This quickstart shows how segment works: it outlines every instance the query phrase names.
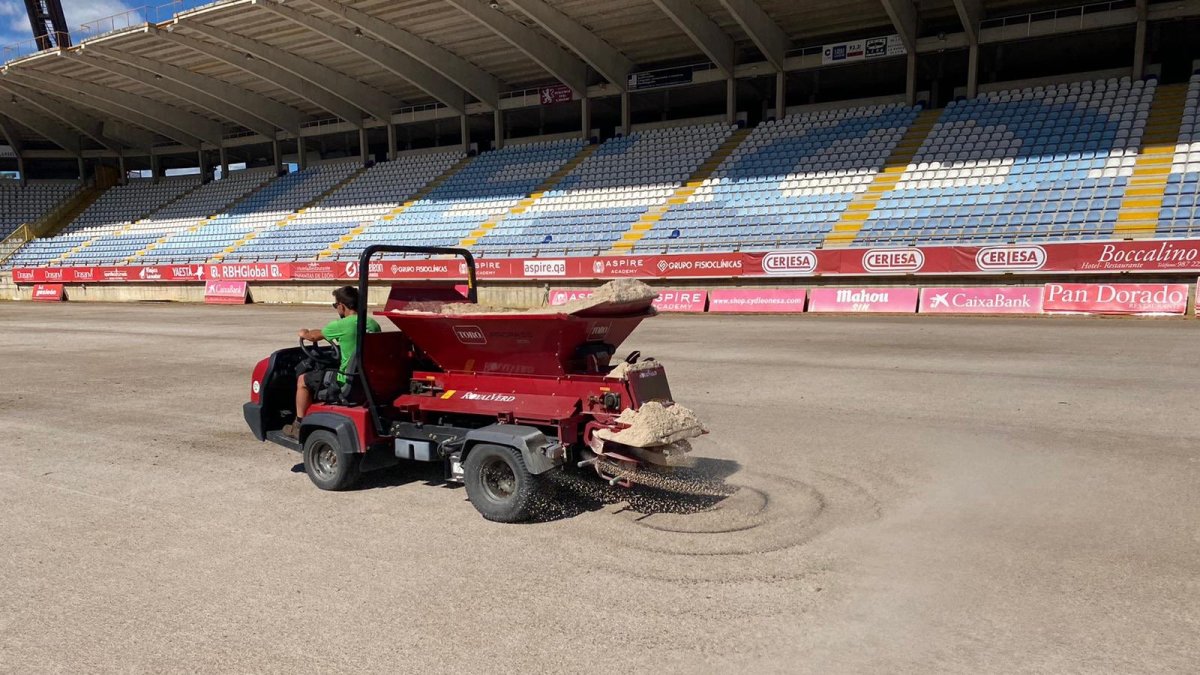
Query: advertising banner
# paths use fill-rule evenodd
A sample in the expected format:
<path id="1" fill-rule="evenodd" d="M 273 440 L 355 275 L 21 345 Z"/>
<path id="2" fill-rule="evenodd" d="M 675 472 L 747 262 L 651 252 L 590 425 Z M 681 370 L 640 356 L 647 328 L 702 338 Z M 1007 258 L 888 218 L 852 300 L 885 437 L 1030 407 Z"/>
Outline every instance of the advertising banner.
<path id="1" fill-rule="evenodd" d="M 907 52 L 899 35 L 893 35 L 849 41 L 824 45 L 822 52 L 822 61 L 823 65 L 853 62 L 869 59 L 906 55 Z"/>
<path id="2" fill-rule="evenodd" d="M 607 280 L 617 278 L 667 279 L 700 279 L 754 277 L 805 278 L 840 276 L 894 276 L 1109 273 L 1200 273 L 1200 240 L 1149 240 L 1063 244 L 821 249 L 781 248 L 773 251 L 536 258 L 477 258 L 476 268 L 479 279 Z M 347 280 L 357 278 L 357 261 L 327 262 L 323 261 L 192 265 L 15 268 L 12 275 L 17 284 L 164 281 L 199 281 L 207 279 L 262 281 L 313 280 L 318 281 Z M 379 260 L 371 264 L 372 277 L 384 280 L 441 280 L 465 278 L 467 268 L 459 258 Z"/>
<path id="3" fill-rule="evenodd" d="M 210 304 L 245 304 L 248 299 L 248 282 L 241 281 L 209 280 L 205 286 L 204 302 Z"/>
<path id="4" fill-rule="evenodd" d="M 561 306 L 577 300 L 589 297 L 593 294 L 594 289 L 554 289 L 549 292 L 548 299 L 549 306 Z"/>
<path id="5" fill-rule="evenodd" d="M 67 300 L 63 284 L 37 284 L 33 287 L 31 299 L 36 302 L 59 302 Z"/>
<path id="6" fill-rule="evenodd" d="M 717 313 L 804 313 L 807 294 L 806 289 L 714 289 L 709 292 L 709 312 Z"/>
<path id="7" fill-rule="evenodd" d="M 709 292 L 703 290 L 691 290 L 661 289 L 652 306 L 660 312 L 673 313 L 704 313 Z"/>
<path id="8" fill-rule="evenodd" d="M 1188 284 L 1066 284 L 1052 283 L 1045 286 L 1043 304 L 1044 312 L 1051 313 L 1113 314 L 1135 315 L 1182 315 L 1186 313 L 1189 290 Z"/>
<path id="9" fill-rule="evenodd" d="M 210 264 L 205 266 L 207 279 L 214 280 L 274 281 L 292 280 L 291 272 L 293 263 L 235 263 L 233 264 Z"/>
<path id="10" fill-rule="evenodd" d="M 815 288 L 810 290 L 808 312 L 857 313 L 914 313 L 917 309 L 919 291 L 915 288 L 897 288 L 870 287 L 866 288 Z"/>
<path id="11" fill-rule="evenodd" d="M 540 88 L 540 105 L 549 105 L 568 102 L 572 100 L 573 96 L 571 89 L 568 86 L 561 84 Z"/>
<path id="12" fill-rule="evenodd" d="M 1042 314 L 1043 287 L 1026 287 L 1004 286 L 1002 287 L 929 287 L 921 289 L 919 312 L 926 314 Z"/>
<path id="13" fill-rule="evenodd" d="M 647 89 L 688 84 L 693 82 L 693 66 L 682 66 L 682 67 L 668 68 L 644 72 L 633 73 L 628 76 L 628 88 L 634 90 Z"/>

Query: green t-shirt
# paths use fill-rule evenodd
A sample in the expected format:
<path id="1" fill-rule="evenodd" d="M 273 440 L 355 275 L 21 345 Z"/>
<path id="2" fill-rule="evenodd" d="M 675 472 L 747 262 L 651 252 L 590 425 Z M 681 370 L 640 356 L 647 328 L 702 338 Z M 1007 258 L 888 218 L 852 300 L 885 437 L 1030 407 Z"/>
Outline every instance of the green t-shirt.
<path id="1" fill-rule="evenodd" d="M 341 363 L 338 376 L 338 382 L 345 384 L 345 374 L 350 365 L 351 359 L 357 348 L 357 315 L 351 315 L 328 323 L 321 331 L 326 340 L 338 345 L 341 353 Z M 372 318 L 367 317 L 367 333 L 378 333 L 381 329 L 379 323 Z"/>

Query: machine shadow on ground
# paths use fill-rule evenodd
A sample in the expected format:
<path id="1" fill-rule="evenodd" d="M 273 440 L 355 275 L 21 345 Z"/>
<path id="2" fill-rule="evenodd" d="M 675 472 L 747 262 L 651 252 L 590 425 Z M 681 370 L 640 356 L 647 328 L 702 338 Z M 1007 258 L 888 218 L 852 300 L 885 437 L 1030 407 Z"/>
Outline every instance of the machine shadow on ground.
<path id="1" fill-rule="evenodd" d="M 626 509 L 647 516 L 663 513 L 686 515 L 710 510 L 737 492 L 738 487 L 727 482 L 728 478 L 740 471 L 741 465 L 736 461 L 711 458 L 698 458 L 694 466 L 644 474 L 646 481 L 629 488 L 607 484 L 589 470 L 570 472 L 555 472 L 549 479 L 551 484 L 546 497 L 529 524 L 548 523 L 571 518 L 617 504 L 627 504 Z M 463 484 L 446 480 L 440 464 L 406 462 L 394 467 L 365 473 L 356 491 L 394 488 L 415 483 L 454 490 L 463 490 Z M 304 463 L 297 463 L 290 469 L 294 473 L 305 473 Z"/>

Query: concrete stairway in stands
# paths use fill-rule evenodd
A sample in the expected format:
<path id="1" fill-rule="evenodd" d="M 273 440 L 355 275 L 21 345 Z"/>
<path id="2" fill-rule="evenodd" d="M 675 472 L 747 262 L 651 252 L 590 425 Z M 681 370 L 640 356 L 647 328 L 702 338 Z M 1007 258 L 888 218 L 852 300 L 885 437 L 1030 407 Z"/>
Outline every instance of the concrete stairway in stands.
<path id="1" fill-rule="evenodd" d="M 881 198 L 895 187 L 941 115 L 941 110 L 926 110 L 921 112 L 892 152 L 881 171 L 875 177 L 871 184 L 850 203 L 824 239 L 824 248 L 843 248 L 851 245 Z"/>
<path id="2" fill-rule="evenodd" d="M 655 225 L 672 206 L 686 203 L 695 191 L 702 186 L 705 179 L 710 178 L 724 160 L 750 135 L 751 129 L 743 128 L 731 134 L 689 178 L 684 185 L 675 190 L 673 194 L 661 204 L 653 206 L 640 216 L 611 248 L 605 255 L 617 255 L 630 253 L 636 245 Z"/>
<path id="3" fill-rule="evenodd" d="M 459 242 L 459 247 L 469 247 L 474 245 L 508 216 L 523 213 L 540 199 L 547 191 L 551 190 L 556 186 L 569 174 L 599 148 L 599 144 L 590 144 L 581 148 L 579 152 L 538 186 L 529 196 L 521 200 L 511 209 L 507 212 L 480 224 L 478 228 L 470 233 Z"/>
<path id="4" fill-rule="evenodd" d="M 360 167 L 345 178 L 310 200 L 301 207 L 274 223 L 273 227 L 285 227 L 309 209 L 343 187 L 356 180 L 366 171 L 368 167 Z M 252 230 L 219 253 L 213 256 L 210 262 L 220 262 L 228 255 L 234 252 L 242 246 L 258 237 L 263 230 Z"/>
<path id="5" fill-rule="evenodd" d="M 1114 234 L 1117 238 L 1133 239 L 1150 238 L 1155 236 L 1180 129 L 1187 92 L 1187 84 L 1159 86 L 1154 99 L 1142 141 L 1142 147 L 1137 157 L 1132 176 L 1126 189 L 1117 218 Z"/>
<path id="6" fill-rule="evenodd" d="M 464 157 L 412 195 L 403 203 L 393 209 L 381 218 L 379 222 L 386 222 L 394 220 L 417 202 L 429 195 L 432 191 L 449 179 L 472 161 L 473 157 Z M 353 228 L 330 245 L 316 256 L 317 261 L 330 257 L 365 230 L 369 225 L 360 225 Z"/>

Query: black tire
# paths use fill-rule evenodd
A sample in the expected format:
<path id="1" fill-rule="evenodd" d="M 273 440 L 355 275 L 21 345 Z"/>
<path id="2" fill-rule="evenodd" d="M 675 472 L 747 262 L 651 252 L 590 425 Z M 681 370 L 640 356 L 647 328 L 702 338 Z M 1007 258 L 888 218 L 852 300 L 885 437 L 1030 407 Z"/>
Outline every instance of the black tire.
<path id="1" fill-rule="evenodd" d="M 357 483 L 361 476 L 359 468 L 361 457 L 355 453 L 342 453 L 337 437 L 334 433 L 326 430 L 315 430 L 305 439 L 303 457 L 305 469 L 311 481 L 320 489 L 331 491 L 342 491 L 352 489 Z"/>
<path id="2" fill-rule="evenodd" d="M 544 498 L 542 478 L 528 471 L 521 452 L 511 447 L 487 444 L 473 446 L 463 465 L 465 486 L 469 500 L 484 518 L 495 522 L 510 523 L 526 521 L 532 517 L 539 501 Z"/>

